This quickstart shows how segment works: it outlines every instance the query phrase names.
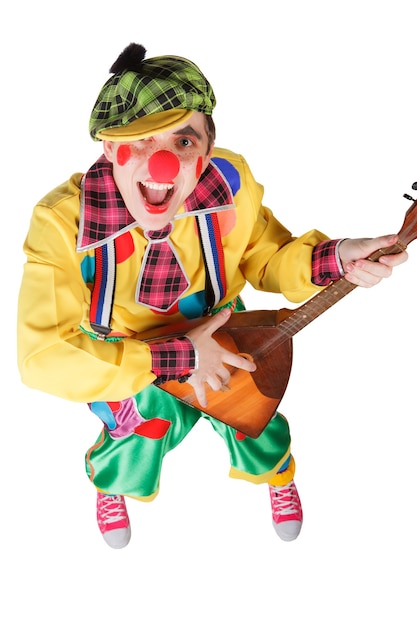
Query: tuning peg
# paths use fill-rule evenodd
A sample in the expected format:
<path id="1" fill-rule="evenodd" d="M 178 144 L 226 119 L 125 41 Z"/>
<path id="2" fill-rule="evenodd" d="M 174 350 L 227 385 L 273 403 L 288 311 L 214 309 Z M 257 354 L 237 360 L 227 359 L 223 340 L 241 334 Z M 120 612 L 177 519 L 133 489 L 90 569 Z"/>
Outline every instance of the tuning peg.
<path id="1" fill-rule="evenodd" d="M 415 199 L 413 197 L 408 194 L 405 193 L 404 195 L 403 193 L 403 197 L 410 201 L 413 201 L 414 203 Z M 412 184 L 412 188 L 413 190 L 417 190 L 417 182 L 415 182 Z"/>

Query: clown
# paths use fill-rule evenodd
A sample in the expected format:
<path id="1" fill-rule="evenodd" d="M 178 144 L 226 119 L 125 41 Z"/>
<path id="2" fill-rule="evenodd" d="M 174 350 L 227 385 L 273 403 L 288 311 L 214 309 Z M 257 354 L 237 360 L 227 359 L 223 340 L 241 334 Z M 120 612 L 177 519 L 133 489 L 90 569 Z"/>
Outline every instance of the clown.
<path id="1" fill-rule="evenodd" d="M 330 240 L 316 229 L 295 238 L 262 203 L 263 192 L 242 156 L 215 146 L 215 127 L 212 116 L 216 100 L 211 86 L 198 67 L 187 59 L 170 55 L 147 59 L 143 45 L 130 44 L 115 62 L 93 108 L 90 120 L 90 137 L 102 143 L 103 153 L 85 174 L 75 174 L 36 204 L 24 248 L 27 256 L 19 299 L 18 348 L 20 370 L 24 384 L 74 402 L 85 402 L 103 424 L 99 437 L 86 453 L 86 472 L 97 492 L 97 522 L 105 542 L 114 549 L 128 545 L 131 532 L 125 497 L 149 502 L 158 494 L 164 455 L 180 443 L 200 418 L 209 420 L 229 451 L 230 476 L 269 486 L 274 531 L 285 541 L 295 540 L 302 527 L 302 506 L 294 481 L 295 464 L 290 449 L 290 434 L 287 420 L 277 412 L 257 439 L 248 437 L 205 413 L 207 388 L 218 392 L 230 380 L 230 367 L 254 372 L 254 362 L 219 345 L 212 335 L 236 312 L 245 309 L 240 294 L 247 282 L 257 289 L 281 294 L 298 304 L 340 276 L 365 288 L 376 284 L 407 258 L 407 253 L 380 257 L 378 264 L 365 259 L 375 250 L 395 244 L 396 235 L 367 239 Z M 148 343 L 138 340 L 138 334 L 182 320 L 206 317 L 206 321 L 182 336 Z M 185 379 L 194 391 L 201 410 L 188 406 L 159 388 L 163 381 Z"/>

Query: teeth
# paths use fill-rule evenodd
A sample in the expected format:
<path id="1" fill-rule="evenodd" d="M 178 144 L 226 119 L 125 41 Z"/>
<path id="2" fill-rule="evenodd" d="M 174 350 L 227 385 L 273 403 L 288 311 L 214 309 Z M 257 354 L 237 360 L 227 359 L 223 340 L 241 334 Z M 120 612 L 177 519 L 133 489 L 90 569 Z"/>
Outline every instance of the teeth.
<path id="1" fill-rule="evenodd" d="M 146 182 L 142 182 L 142 185 L 150 189 L 159 190 L 168 190 L 173 188 L 174 186 L 173 184 L 165 183 L 160 183 L 148 181 L 144 181 Z"/>

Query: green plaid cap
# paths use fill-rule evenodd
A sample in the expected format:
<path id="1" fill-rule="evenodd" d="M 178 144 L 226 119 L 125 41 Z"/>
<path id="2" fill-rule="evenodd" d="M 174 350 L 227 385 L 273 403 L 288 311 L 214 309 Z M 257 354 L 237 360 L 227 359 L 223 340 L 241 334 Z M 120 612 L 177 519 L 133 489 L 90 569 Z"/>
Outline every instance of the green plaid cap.
<path id="1" fill-rule="evenodd" d="M 127 70 L 116 73 L 105 83 L 92 110 L 89 127 L 91 137 L 96 141 L 102 139 L 99 134 L 106 130 L 125 127 L 140 118 L 158 113 L 180 109 L 190 111 L 196 111 L 211 115 L 216 103 L 215 96 L 209 82 L 194 63 L 182 57 L 170 56 L 162 56 L 143 60 L 140 66 L 140 71 Z"/>

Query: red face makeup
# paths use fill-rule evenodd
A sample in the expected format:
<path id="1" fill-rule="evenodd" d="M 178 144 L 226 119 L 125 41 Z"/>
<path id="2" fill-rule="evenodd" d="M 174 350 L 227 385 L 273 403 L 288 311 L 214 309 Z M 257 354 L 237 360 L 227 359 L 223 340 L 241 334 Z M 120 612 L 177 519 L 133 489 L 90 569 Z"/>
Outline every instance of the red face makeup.
<path id="1" fill-rule="evenodd" d="M 123 144 L 118 147 L 117 154 L 117 161 L 120 166 L 124 166 L 129 160 L 131 157 L 131 150 L 130 145 L 127 144 Z"/>
<path id="2" fill-rule="evenodd" d="M 196 169 L 196 178 L 198 181 L 200 177 L 202 172 L 203 162 L 202 158 L 200 155 L 197 160 Z"/>

